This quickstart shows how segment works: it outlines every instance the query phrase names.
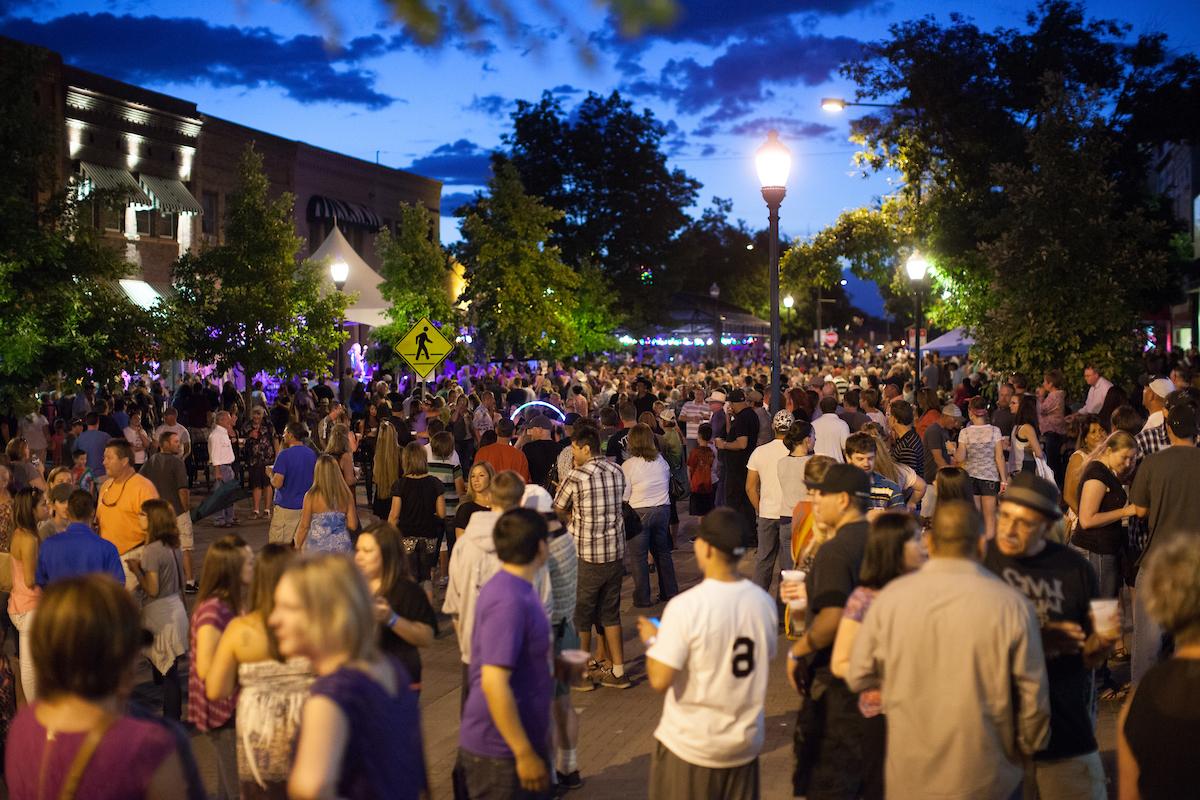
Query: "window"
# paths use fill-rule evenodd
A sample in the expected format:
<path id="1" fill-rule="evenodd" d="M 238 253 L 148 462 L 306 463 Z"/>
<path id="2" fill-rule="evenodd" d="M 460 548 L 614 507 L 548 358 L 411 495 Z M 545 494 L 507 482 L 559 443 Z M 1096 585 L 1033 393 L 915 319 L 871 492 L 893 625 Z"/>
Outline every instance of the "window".
<path id="1" fill-rule="evenodd" d="M 151 210 L 138 210 L 136 213 L 136 232 L 139 237 L 149 237 L 152 233 L 152 219 L 154 212 Z"/>
<path id="2" fill-rule="evenodd" d="M 154 221 L 154 230 L 156 235 L 163 238 L 173 239 L 177 238 L 177 234 L 179 221 L 179 215 L 175 214 L 156 213 Z"/>
<path id="3" fill-rule="evenodd" d="M 203 211 L 201 219 L 202 223 L 202 233 L 206 235 L 217 236 L 219 225 L 218 208 L 218 196 L 216 192 L 204 191 L 201 195 L 201 203 Z"/>
<path id="4" fill-rule="evenodd" d="M 108 203 L 93 201 L 95 225 L 99 230 L 124 231 L 124 207 Z"/>

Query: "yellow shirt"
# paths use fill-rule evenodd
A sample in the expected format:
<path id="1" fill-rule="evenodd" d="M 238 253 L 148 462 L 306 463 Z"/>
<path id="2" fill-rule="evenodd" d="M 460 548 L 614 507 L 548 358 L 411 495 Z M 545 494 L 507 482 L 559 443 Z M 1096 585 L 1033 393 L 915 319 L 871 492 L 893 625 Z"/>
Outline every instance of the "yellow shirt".
<path id="1" fill-rule="evenodd" d="M 144 543 L 145 535 L 139 520 L 142 505 L 145 501 L 159 498 L 152 481 L 136 473 L 124 481 L 118 482 L 110 478 L 103 483 L 99 493 L 99 502 L 97 506 L 97 514 L 99 533 L 102 538 L 112 543 L 121 555 Z"/>

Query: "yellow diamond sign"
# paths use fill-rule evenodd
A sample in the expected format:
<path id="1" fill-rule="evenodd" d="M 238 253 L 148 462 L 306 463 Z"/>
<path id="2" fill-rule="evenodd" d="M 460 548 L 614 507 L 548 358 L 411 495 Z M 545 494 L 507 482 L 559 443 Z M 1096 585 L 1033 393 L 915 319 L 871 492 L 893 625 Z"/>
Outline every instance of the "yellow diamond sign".
<path id="1" fill-rule="evenodd" d="M 417 376 L 429 376 L 452 351 L 454 346 L 427 317 L 422 317 L 395 347 L 395 352 L 401 357 Z"/>

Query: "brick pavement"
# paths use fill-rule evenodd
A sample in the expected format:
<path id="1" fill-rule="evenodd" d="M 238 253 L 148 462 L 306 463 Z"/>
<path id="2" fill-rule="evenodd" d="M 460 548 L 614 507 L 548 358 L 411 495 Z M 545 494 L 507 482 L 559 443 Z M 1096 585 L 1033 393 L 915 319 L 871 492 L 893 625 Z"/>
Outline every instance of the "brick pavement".
<path id="1" fill-rule="evenodd" d="M 646 797 L 650 759 L 654 744 L 653 733 L 659 718 L 663 699 L 644 682 L 644 649 L 634 633 L 631 580 L 625 581 L 622 603 L 627 669 L 635 685 L 625 690 L 599 688 L 589 693 L 572 692 L 572 702 L 580 714 L 581 733 L 578 756 L 585 787 L 569 796 L 579 799 L 614 800 Z M 457 641 L 447 618 L 441 616 L 439 636 L 422 654 L 424 664 L 421 703 L 425 748 L 433 798 L 451 798 L 450 774 L 457 746 L 461 673 Z M 787 640 L 781 639 L 781 654 L 772 663 L 766 706 L 766 739 L 761 760 L 763 800 L 791 798 L 792 728 L 797 702 L 784 673 L 786 660 L 781 656 Z M 687 533 L 696 520 L 684 516 L 674 558 L 681 590 L 696 584 L 700 578 Z M 1108 774 L 1115 775 L 1113 764 L 1117 703 L 1101 702 L 1098 731 Z M 234 529 L 256 549 L 266 543 L 266 521 L 248 521 L 249 511 L 239 510 L 240 526 Z M 196 526 L 196 565 L 199 570 L 207 546 L 225 532 L 203 522 Z M 213 767 L 205 753 L 197 752 L 202 772 L 211 775 Z M 751 552 L 741 565 L 741 574 L 749 576 L 753 556 Z M 662 605 L 643 612 L 651 616 L 660 614 Z M 1116 797 L 1115 785 L 1110 785 L 1110 797 Z M 440 592 L 435 601 L 440 608 Z"/>

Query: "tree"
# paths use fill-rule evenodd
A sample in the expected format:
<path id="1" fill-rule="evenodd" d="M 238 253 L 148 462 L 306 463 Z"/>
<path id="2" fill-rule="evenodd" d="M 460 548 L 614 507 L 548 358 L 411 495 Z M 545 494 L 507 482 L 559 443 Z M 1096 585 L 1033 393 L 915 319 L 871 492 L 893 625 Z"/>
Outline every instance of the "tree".
<path id="1" fill-rule="evenodd" d="M 0 314 L 6 334 L 0 338 L 0 408 L 21 409 L 32 406 L 34 389 L 62 377 L 69 388 L 85 378 L 107 383 L 123 370 L 137 371 L 158 357 L 155 331 L 163 328 L 157 316 L 134 305 L 116 283 L 133 269 L 117 249 L 106 244 L 90 224 L 92 203 L 124 205 L 126 198 L 97 194 L 82 203 L 75 188 L 67 190 L 57 184 L 55 122 L 36 105 L 36 77 L 42 73 L 43 55 L 35 49 L 6 39 L 0 45 L 0 129 Z"/>
<path id="2" fill-rule="evenodd" d="M 381 295 L 390 305 L 387 312 L 390 323 L 373 329 L 371 337 L 390 346 L 398 342 L 421 317 L 427 317 L 445 328 L 451 341 L 455 339 L 459 315 L 448 292 L 450 258 L 438 241 L 432 214 L 424 206 L 402 203 L 399 210 L 396 236 L 385 229 L 376 238 L 376 248 L 381 260 L 380 273 L 384 279 L 380 286 Z"/>
<path id="3" fill-rule="evenodd" d="M 511 160 L 528 192 L 564 213 L 553 225 L 551 243 L 560 248 L 565 262 L 576 267 L 586 260 L 596 264 L 611 282 L 633 327 L 655 320 L 669 295 L 672 279 L 668 267 L 673 240 L 689 221 L 684 209 L 694 204 L 700 184 L 680 170 L 669 170 L 661 146 L 668 129 L 647 109 L 639 113 L 615 91 L 606 98 L 591 92 L 571 114 L 565 113 L 559 101 L 547 91 L 538 103 L 519 102 L 513 116 L 513 132 L 504 138 L 511 149 Z"/>
<path id="4" fill-rule="evenodd" d="M 1082 7 L 1066 0 L 1046 0 L 1028 16 L 1026 27 L 984 31 L 957 14 L 944 26 L 929 17 L 893 25 L 888 39 L 867 46 L 862 57 L 842 69 L 857 85 L 856 99 L 892 103 L 893 107 L 852 122 L 852 138 L 863 147 L 856 159 L 865 171 L 893 170 L 904 178 L 900 187 L 873 207 L 845 213 L 830 230 L 821 249 L 845 256 L 857 274 L 874 276 L 886 293 L 910 294 L 900 268 L 902 256 L 919 247 L 932 261 L 929 318 L 947 326 L 965 323 L 974 330 L 983 358 L 1036 374 L 1040 364 L 1051 363 L 1062 351 L 1044 335 L 1029 335 L 1023 345 L 1003 345 L 984 329 L 1029 311 L 1029 296 L 1007 291 L 1013 274 L 1023 274 L 1028 286 L 1058 287 L 1056 270 L 1069 272 L 1066 283 L 1092 266 L 1093 253 L 1078 240 L 1111 241 L 1107 225 L 1120 224 L 1142 255 L 1127 261 L 1124 298 L 1134 312 L 1156 310 L 1171 299 L 1169 274 L 1179 259 L 1172 245 L 1173 229 L 1164 213 L 1145 191 L 1148 157 L 1155 144 L 1182 138 L 1194 140 L 1200 131 L 1195 102 L 1200 91 L 1200 61 L 1192 56 L 1169 57 L 1162 34 L 1146 34 L 1128 42 L 1129 26 L 1087 18 Z M 1059 209 L 1048 208 L 1039 225 L 1027 216 L 1028 197 L 1014 196 L 1084 166 L 1105 186 L 1077 199 L 1067 184 L 1057 184 Z M 1050 290 L 1037 297 L 1038 319 L 1074 319 L 1082 296 Z M 1115 353 L 1129 344 L 1129 330 L 1107 327 L 1078 345 L 1098 353 Z M 1026 275 L 1011 262 L 1017 229 L 1023 233 L 1027 256 L 1045 247 L 1055 256 L 1034 258 L 1029 268 L 1051 272 Z M 1050 114 L 1063 146 L 1053 147 L 1042 128 Z M 1066 213 L 1076 204 L 1106 211 L 1090 216 Z M 1171 104 L 1193 103 L 1171 117 Z"/>
<path id="5" fill-rule="evenodd" d="M 714 196 L 711 205 L 681 231 L 672 248 L 668 273 L 676 289 L 706 297 L 713 282 L 719 284 L 722 300 L 744 308 L 764 319 L 769 312 L 769 299 L 765 232 L 752 232 L 744 221 L 730 222 L 733 201 Z"/>
<path id="6" fill-rule="evenodd" d="M 461 298 L 469 302 L 474 326 L 492 354 L 523 357 L 573 352 L 577 333 L 569 324 L 579 301 L 576 294 L 581 278 L 564 264 L 556 247 L 548 243 L 552 225 L 563 215 L 526 192 L 514 166 L 502 157 L 493 162 L 493 175 L 486 195 L 479 195 L 473 203 L 463 208 L 462 239 L 457 252 L 466 269 L 466 286 Z"/>
<path id="7" fill-rule="evenodd" d="M 313 261 L 296 261 L 301 241 L 295 234 L 293 216 L 294 198 L 288 192 L 271 200 L 261 155 L 250 145 L 239 162 L 238 191 L 230 197 L 225 243 L 198 254 L 186 253 L 172 268 L 176 292 L 172 309 L 180 323 L 180 337 L 173 343 L 179 355 L 214 363 L 221 372 L 238 366 L 247 378 L 247 394 L 254 375 L 261 371 L 291 373 L 328 370 L 331 355 L 347 336 L 340 327 L 349 298 L 325 285 L 324 271 Z"/>

